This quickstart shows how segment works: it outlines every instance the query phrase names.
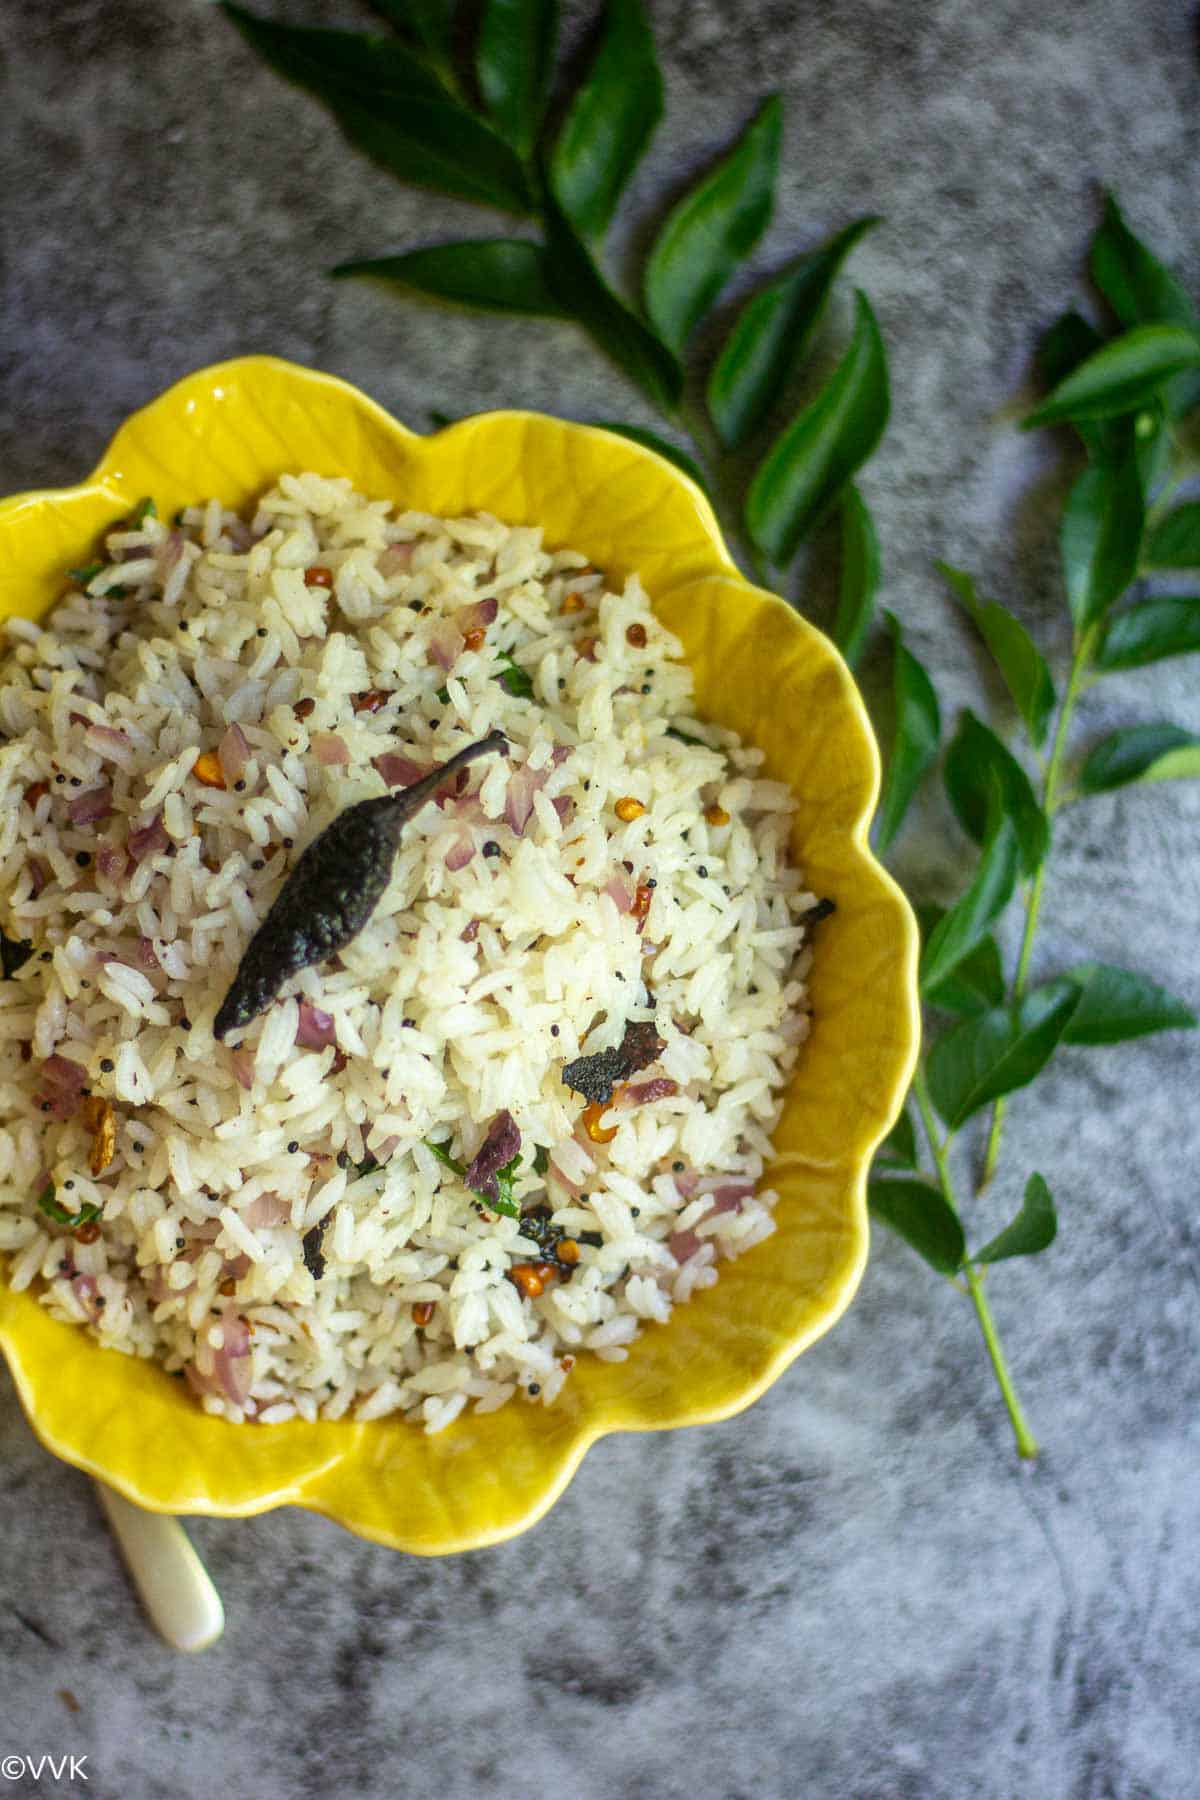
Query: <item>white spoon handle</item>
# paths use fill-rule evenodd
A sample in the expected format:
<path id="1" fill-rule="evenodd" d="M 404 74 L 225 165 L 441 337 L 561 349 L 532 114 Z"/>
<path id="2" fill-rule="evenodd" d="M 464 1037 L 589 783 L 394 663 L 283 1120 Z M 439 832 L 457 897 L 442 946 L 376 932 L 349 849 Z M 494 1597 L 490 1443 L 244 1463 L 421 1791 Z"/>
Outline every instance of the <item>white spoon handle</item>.
<path id="1" fill-rule="evenodd" d="M 184 1651 L 201 1651 L 216 1642 L 225 1627 L 222 1603 L 208 1573 L 179 1522 L 172 1517 L 144 1512 L 104 1485 L 96 1483 L 99 1497 L 134 1583 L 152 1623 L 169 1646 Z"/>

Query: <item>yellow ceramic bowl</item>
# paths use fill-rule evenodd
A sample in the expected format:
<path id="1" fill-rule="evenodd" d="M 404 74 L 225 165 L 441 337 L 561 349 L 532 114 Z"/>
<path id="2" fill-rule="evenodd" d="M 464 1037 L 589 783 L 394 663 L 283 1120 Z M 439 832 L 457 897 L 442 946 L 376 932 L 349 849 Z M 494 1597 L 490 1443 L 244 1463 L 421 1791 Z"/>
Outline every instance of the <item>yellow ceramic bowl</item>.
<path id="1" fill-rule="evenodd" d="M 912 1070 L 917 1037 L 915 924 L 903 897 L 870 855 L 865 837 L 879 786 L 877 749 L 856 687 L 832 645 L 777 598 L 747 584 L 732 563 L 707 500 L 671 463 L 603 430 L 518 411 L 475 416 L 429 437 L 416 436 L 345 382 L 273 359 L 252 356 L 195 373 L 129 419 L 90 478 L 75 488 L 18 496 L 0 504 L 0 615 L 42 613 L 109 522 L 151 493 L 164 514 L 212 494 L 239 508 L 286 470 L 349 476 L 361 491 L 447 516 L 485 509 L 511 523 L 543 525 L 550 546 L 575 546 L 617 581 L 638 570 L 661 619 L 682 640 L 696 678 L 699 710 L 765 750 L 767 774 L 790 783 L 799 801 L 792 848 L 812 890 L 836 898 L 838 911 L 821 929 L 811 979 L 813 1028 L 788 1093 L 768 1180 L 780 1192 L 777 1233 L 723 1270 L 719 1283 L 676 1310 L 669 1327 L 650 1327 L 623 1365 L 583 1359 L 552 1409 L 516 1404 L 480 1419 L 468 1414 L 433 1438 L 400 1420 L 239 1427 L 205 1415 L 159 1367 L 109 1351 L 0 1283 L 0 1340 L 33 1428 L 46 1447 L 151 1510 L 233 1516 L 293 1503 L 327 1514 L 361 1535 L 413 1552 L 440 1553 L 486 1545 L 528 1527 L 562 1491 L 590 1444 L 608 1431 L 661 1429 L 724 1418 L 750 1403 L 845 1310 L 857 1286 L 867 1254 L 866 1171 L 873 1149 L 892 1123 Z"/>

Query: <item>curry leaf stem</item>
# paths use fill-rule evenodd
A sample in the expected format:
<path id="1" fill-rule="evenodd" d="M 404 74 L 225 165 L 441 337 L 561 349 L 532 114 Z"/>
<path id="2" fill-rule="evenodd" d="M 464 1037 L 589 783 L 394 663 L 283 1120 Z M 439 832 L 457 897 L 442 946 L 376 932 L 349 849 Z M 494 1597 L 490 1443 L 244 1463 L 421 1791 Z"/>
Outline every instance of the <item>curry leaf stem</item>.
<path id="1" fill-rule="evenodd" d="M 1051 818 L 1060 806 L 1060 780 L 1070 724 L 1086 678 L 1097 638 L 1097 628 L 1093 626 L 1076 635 L 1067 685 L 1059 713 L 1043 782 L 1042 807 Z M 1024 925 L 1013 986 L 1013 1001 L 1021 1001 L 1027 985 L 1034 941 L 1039 920 L 1047 863 L 1043 860 L 1034 877 L 1026 898 Z M 994 1175 L 999 1156 L 1006 1108 L 1005 1099 L 1002 1095 L 994 1104 L 979 1188 L 982 1193 Z"/>
<path id="2" fill-rule="evenodd" d="M 1038 1456 L 1038 1447 L 1017 1394 L 979 1272 L 968 1257 L 964 1257 L 962 1271 L 994 1373 L 1010 1419 L 1018 1452 L 1023 1459 L 1032 1460 Z M 913 1089 L 943 1196 L 957 1216 L 959 1208 L 949 1167 L 948 1153 L 952 1134 L 941 1137 L 935 1118 L 922 1061 L 914 1078 Z"/>

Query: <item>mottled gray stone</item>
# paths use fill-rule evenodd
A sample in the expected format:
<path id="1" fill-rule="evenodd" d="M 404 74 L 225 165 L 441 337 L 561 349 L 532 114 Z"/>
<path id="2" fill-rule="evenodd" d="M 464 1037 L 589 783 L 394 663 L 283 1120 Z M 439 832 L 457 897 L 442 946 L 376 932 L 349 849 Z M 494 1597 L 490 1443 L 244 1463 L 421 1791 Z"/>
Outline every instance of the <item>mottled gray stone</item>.
<path id="1" fill-rule="evenodd" d="M 1033 1473 L 1016 1466 L 969 1312 L 884 1236 L 850 1315 L 747 1415 L 718 1427 L 602 1444 L 552 1514 L 522 1541 L 445 1562 L 418 1562 L 363 1544 L 303 1512 L 194 1526 L 230 1610 L 222 1647 L 194 1662 L 170 1655 L 147 1632 L 84 1480 L 37 1449 L 6 1382 L 1 1389 L 0 1751 L 86 1751 L 93 1794 L 106 1796 L 513 1795 L 950 1800 L 1185 1800 L 1200 1781 L 1195 1198 L 1199 1142 L 1194 1048 L 1166 1037 L 1129 1050 L 1063 1053 L 1044 1084 L 1012 1108 L 1005 1173 L 980 1211 L 981 1233 L 1005 1217 L 1029 1168 L 1043 1167 L 1059 1195 L 1064 1231 L 1050 1258 L 997 1273 L 994 1300 L 1045 1456 Z M 1051 448 L 1010 428 L 1037 330 L 1074 295 L 1101 185 L 1116 184 L 1138 225 L 1200 290 L 1195 19 L 1179 0 L 1083 0 L 1057 9 L 1027 0 L 861 0 L 856 4 L 656 0 L 673 114 L 639 180 L 618 253 L 633 256 L 656 209 L 776 85 L 788 96 L 787 170 L 761 268 L 866 209 L 888 219 L 855 257 L 893 352 L 895 422 L 865 482 L 884 534 L 888 599 L 935 670 L 948 712 L 998 697 L 929 568 L 936 554 L 967 562 L 1058 647 L 1063 637 L 1046 494 L 1059 480 Z M 77 478 L 125 414 L 192 366 L 248 350 L 269 350 L 346 375 L 418 427 L 430 413 L 519 403 L 579 416 L 651 416 L 573 330 L 436 312 L 321 277 L 324 265 L 432 236 L 430 199 L 399 189 L 345 148 L 318 109 L 257 66 L 202 0 L 8 0 L 2 12 L 4 305 L 0 333 L 0 481 L 6 490 Z M 1051 971 L 1084 952 L 1129 961 L 1197 1000 L 1200 797 L 1182 784 L 1067 814 L 1048 892 L 1039 967 Z M 1200 727 L 1194 665 L 1118 679 L 1087 701 L 1091 731 L 1155 714 Z M 931 823 L 901 850 L 902 872 L 946 893 L 960 877 L 959 853 Z M 355 9 L 291 0 L 279 16 L 355 20 Z M 448 205 L 438 225 L 479 230 L 480 214 Z"/>

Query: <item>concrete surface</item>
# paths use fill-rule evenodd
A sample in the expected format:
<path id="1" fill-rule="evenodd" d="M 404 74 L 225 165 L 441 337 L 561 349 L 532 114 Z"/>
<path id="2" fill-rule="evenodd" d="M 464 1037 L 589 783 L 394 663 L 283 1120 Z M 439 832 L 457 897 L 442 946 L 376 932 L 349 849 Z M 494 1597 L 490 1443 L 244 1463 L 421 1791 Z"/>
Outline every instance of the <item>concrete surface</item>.
<path id="1" fill-rule="evenodd" d="M 0 1381 L 0 1755 L 86 1753 L 90 1793 L 110 1797 L 400 1795 L 872 1800 L 1184 1800 L 1200 1792 L 1195 1190 L 1200 1137 L 1196 1048 L 1177 1035 L 1121 1050 L 1069 1052 L 1012 1111 L 1004 1176 L 980 1212 L 980 1232 L 1006 1215 L 1029 1168 L 1042 1167 L 1058 1194 L 1064 1229 L 1050 1256 L 996 1273 L 995 1305 L 1045 1457 L 1034 1471 L 1018 1468 L 969 1311 L 898 1243 L 882 1236 L 852 1313 L 746 1416 L 715 1428 L 601 1445 L 547 1521 L 511 1545 L 434 1564 L 391 1555 L 297 1511 L 194 1529 L 229 1604 L 223 1645 L 195 1662 L 168 1654 L 146 1631 L 84 1479 L 42 1454 Z M 888 219 L 856 256 L 856 275 L 876 299 L 894 360 L 895 422 L 866 482 L 884 536 L 888 599 L 935 670 L 947 710 L 996 695 L 929 569 L 937 554 L 969 563 L 1057 645 L 1061 614 L 1045 495 L 1056 483 L 1054 448 L 1018 437 L 1009 423 L 1037 332 L 1075 293 L 1101 184 L 1115 184 L 1135 222 L 1200 290 L 1195 9 L 1176 0 L 1087 0 L 1052 8 L 1028 0 L 654 1 L 673 114 L 635 186 L 625 252 L 642 240 L 655 207 L 778 85 L 788 98 L 786 173 L 762 268 L 866 209 Z M 4 294 L 0 331 L 0 485 L 6 490 L 76 479 L 127 412 L 191 367 L 244 350 L 272 350 L 346 375 L 409 420 L 506 404 L 651 420 L 622 382 L 570 329 L 438 312 L 323 279 L 324 265 L 434 237 L 430 200 L 395 185 L 348 150 L 317 107 L 258 66 L 204 0 L 8 0 L 1 12 Z M 1200 791 L 1185 784 L 1094 802 L 1063 819 L 1037 965 L 1049 974 L 1085 951 L 1134 965 L 1199 1001 Z M 1087 701 L 1083 735 L 1153 715 L 1200 728 L 1194 661 L 1114 681 Z M 904 843 L 899 867 L 926 894 L 950 891 L 961 852 L 932 828 Z M 355 6 L 278 0 L 277 16 L 356 22 Z M 61 1791 L 49 1774 L 38 1784 L 0 1761 L 10 1792 Z M 445 230 L 494 228 L 468 207 L 446 206 Z"/>

